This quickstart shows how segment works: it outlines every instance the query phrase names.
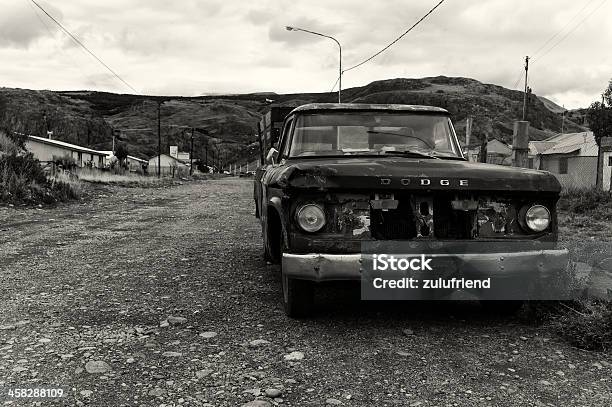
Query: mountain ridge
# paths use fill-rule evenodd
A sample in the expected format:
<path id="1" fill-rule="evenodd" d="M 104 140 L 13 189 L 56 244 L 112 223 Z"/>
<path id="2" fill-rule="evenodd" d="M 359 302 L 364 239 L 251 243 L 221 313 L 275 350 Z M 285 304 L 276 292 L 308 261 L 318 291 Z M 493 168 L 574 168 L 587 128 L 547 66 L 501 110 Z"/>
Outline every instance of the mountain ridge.
<path id="1" fill-rule="evenodd" d="M 257 156 L 257 125 L 262 115 L 269 107 L 270 99 L 279 104 L 292 105 L 315 102 L 337 102 L 337 92 L 279 94 L 272 92 L 260 92 L 230 95 L 207 95 L 190 97 L 135 95 L 83 90 L 79 91 L 58 91 L 0 88 L 0 126 L 9 130 L 36 135 L 44 135 L 48 126 L 57 139 L 101 150 L 111 150 L 113 129 L 122 129 L 122 139 L 131 155 L 148 158 L 157 154 L 157 103 L 161 102 L 161 127 L 163 152 L 167 152 L 170 145 L 179 145 L 180 150 L 189 150 L 191 127 L 199 129 L 194 134 L 195 156 L 203 157 L 207 153 L 210 160 L 213 151 L 220 152 L 224 162 L 254 160 Z M 473 117 L 472 140 L 478 142 L 485 138 L 511 142 L 513 122 L 522 116 L 523 93 L 492 84 L 486 84 L 472 78 L 436 76 L 421 78 L 398 78 L 375 81 L 363 86 L 344 89 L 341 96 L 345 102 L 420 104 L 439 106 L 449 110 L 460 139 L 464 139 L 466 117 Z M 544 139 L 561 130 L 563 117 L 553 111 L 558 106 L 547 99 L 532 95 L 529 102 L 530 138 L 534 140 Z M 584 131 L 583 127 L 565 118 L 564 131 Z"/>

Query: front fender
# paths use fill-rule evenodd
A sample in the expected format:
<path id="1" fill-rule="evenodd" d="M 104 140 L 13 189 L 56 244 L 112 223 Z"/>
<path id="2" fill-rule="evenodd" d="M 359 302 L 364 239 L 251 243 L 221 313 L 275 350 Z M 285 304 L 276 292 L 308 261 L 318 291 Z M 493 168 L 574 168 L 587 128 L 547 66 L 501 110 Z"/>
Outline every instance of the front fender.
<path id="1" fill-rule="evenodd" d="M 267 253 L 272 253 L 273 249 L 270 239 L 272 239 L 271 234 L 270 227 L 279 227 L 282 241 L 284 247 L 289 247 L 287 217 L 285 208 L 283 206 L 283 199 L 284 195 L 281 189 L 267 187 L 264 191 L 264 207 L 261 214 L 262 227 L 264 243 Z M 278 218 L 279 225 L 272 225 L 273 221 L 270 220 L 270 214 L 276 215 Z M 274 245 L 278 244 L 278 240 L 275 244 Z"/>

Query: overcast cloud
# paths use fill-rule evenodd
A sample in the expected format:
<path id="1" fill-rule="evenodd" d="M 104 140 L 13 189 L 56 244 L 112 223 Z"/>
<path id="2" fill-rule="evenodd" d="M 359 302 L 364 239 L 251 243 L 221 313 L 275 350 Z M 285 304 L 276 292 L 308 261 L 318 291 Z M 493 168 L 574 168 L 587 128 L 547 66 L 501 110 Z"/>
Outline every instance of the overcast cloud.
<path id="1" fill-rule="evenodd" d="M 336 78 L 338 58 L 337 46 L 330 40 L 299 32 L 285 31 L 284 26 L 292 25 L 332 35 L 342 43 L 344 67 L 351 66 L 372 54 L 399 35 L 436 4 L 437 0 L 400 1 L 344 0 L 265 0 L 252 2 L 224 0 L 182 0 L 173 2 L 162 0 L 47 0 L 38 2 L 60 21 L 139 92 L 149 94 L 196 95 L 212 93 L 280 92 L 329 92 Z M 431 16 L 388 51 L 369 63 L 344 75 L 343 87 L 360 86 L 375 80 L 402 77 L 414 78 L 439 75 L 468 77 L 512 88 L 520 76 L 525 54 L 534 56 L 530 71 L 530 85 L 534 92 L 569 108 L 586 106 L 598 98 L 612 76 L 612 26 L 609 22 L 612 6 L 610 0 L 447 0 Z M 114 78 L 97 62 L 77 46 L 27 0 L 0 0 L 0 86 L 58 90 L 89 89 L 127 93 L 131 90 Z M 552 35 L 560 32 L 544 49 L 538 50 Z M 547 53 L 548 48 L 562 39 L 560 43 Z"/>

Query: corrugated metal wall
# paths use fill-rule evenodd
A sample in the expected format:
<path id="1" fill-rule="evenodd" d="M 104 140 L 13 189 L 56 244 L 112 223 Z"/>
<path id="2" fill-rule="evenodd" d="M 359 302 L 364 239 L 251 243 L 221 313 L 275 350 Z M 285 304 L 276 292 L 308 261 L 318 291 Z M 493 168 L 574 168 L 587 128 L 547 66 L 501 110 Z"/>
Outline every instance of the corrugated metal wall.
<path id="1" fill-rule="evenodd" d="M 564 188 L 590 188 L 595 186 L 596 182 L 597 157 L 574 156 L 560 155 L 546 155 L 541 157 L 541 169 L 549 171 L 555 175 Z M 567 174 L 559 174 L 560 164 L 560 160 L 567 157 Z"/>

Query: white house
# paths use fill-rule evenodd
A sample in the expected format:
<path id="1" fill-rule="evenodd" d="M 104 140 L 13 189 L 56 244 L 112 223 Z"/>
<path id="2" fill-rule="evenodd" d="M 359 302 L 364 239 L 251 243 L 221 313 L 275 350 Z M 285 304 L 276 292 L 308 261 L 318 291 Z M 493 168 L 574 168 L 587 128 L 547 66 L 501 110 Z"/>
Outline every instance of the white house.
<path id="1" fill-rule="evenodd" d="M 25 146 L 28 151 L 32 152 L 35 158 L 44 163 L 49 163 L 64 157 L 70 157 L 74 159 L 78 167 L 83 167 L 89 165 L 96 168 L 102 168 L 105 164 L 106 154 L 103 152 L 72 144 L 57 140 L 35 136 L 27 136 Z"/>
<path id="2" fill-rule="evenodd" d="M 598 147 L 592 132 L 582 132 L 580 133 L 565 133 L 556 135 L 542 141 L 534 141 L 529 143 L 530 167 L 548 171 L 554 174 L 565 188 L 590 188 L 596 185 Z"/>
<path id="3" fill-rule="evenodd" d="M 188 171 L 189 167 L 179 160 L 167 154 L 161 154 L 161 156 L 157 156 L 153 157 L 148 160 L 148 170 L 149 174 L 157 174 L 158 158 L 160 161 L 160 171 L 162 175 L 173 175 L 179 172 L 184 171 Z"/>
<path id="4" fill-rule="evenodd" d="M 486 149 L 487 153 L 486 162 L 489 163 L 501 165 L 512 165 L 512 148 L 505 143 L 496 139 L 492 139 L 487 142 Z M 466 153 L 466 158 L 472 162 L 480 162 L 480 145 L 467 146 Z"/>
<path id="5" fill-rule="evenodd" d="M 148 160 L 141 159 L 134 156 L 128 155 L 126 160 L 129 171 L 135 171 L 143 167 L 143 165 L 148 165 Z M 104 153 L 106 153 L 105 164 L 106 168 L 110 166 L 112 162 L 116 160 L 113 151 L 109 150 L 105 150 Z"/>

